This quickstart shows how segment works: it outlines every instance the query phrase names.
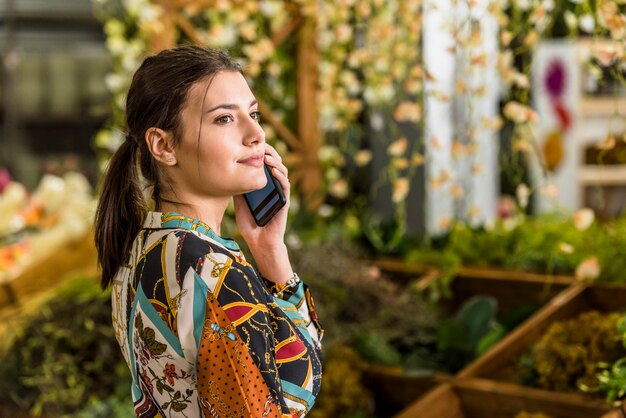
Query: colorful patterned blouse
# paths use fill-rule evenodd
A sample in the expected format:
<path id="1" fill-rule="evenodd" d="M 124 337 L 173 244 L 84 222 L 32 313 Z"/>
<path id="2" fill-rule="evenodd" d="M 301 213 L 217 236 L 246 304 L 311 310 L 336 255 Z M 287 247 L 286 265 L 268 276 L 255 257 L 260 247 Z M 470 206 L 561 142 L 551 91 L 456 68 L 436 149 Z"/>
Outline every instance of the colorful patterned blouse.
<path id="1" fill-rule="evenodd" d="M 310 410 L 319 391 L 321 381 L 320 342 L 323 332 L 315 313 L 313 301 L 303 282 L 292 288 L 280 289 L 261 278 L 246 260 L 234 241 L 221 238 L 203 222 L 175 213 L 150 212 L 132 247 L 129 264 L 121 268 L 113 280 L 113 320 L 116 336 L 133 377 L 132 391 L 137 417 L 229 417 L 302 417 Z"/>

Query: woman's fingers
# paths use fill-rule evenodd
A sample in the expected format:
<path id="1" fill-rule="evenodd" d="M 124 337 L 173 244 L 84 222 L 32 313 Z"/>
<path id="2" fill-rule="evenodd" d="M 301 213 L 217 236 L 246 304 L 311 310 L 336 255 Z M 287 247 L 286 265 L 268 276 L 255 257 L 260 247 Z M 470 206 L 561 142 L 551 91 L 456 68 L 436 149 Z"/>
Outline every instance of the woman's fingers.
<path id="1" fill-rule="evenodd" d="M 275 149 L 266 143 L 265 162 L 270 166 L 279 170 L 284 176 L 288 178 L 288 170 L 286 166 L 282 163 L 282 159 Z"/>

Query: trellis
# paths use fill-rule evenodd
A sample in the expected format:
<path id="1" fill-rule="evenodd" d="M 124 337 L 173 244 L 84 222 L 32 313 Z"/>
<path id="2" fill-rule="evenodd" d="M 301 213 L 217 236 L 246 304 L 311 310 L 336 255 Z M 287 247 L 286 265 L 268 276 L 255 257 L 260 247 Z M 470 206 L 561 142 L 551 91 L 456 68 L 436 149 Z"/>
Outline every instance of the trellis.
<path id="1" fill-rule="evenodd" d="M 316 35 L 317 21 L 313 15 L 302 13 L 302 6 L 290 1 L 288 6 L 291 16 L 284 25 L 271 36 L 272 43 L 277 47 L 292 35 L 297 36 L 296 75 L 297 88 L 296 93 L 297 129 L 295 133 L 281 121 L 261 98 L 257 98 L 263 118 L 289 147 L 289 152 L 284 161 L 289 165 L 291 182 L 297 184 L 307 209 L 314 210 L 323 202 L 324 196 L 322 188 L 323 171 L 318 156 L 318 151 L 321 145 L 321 134 L 318 124 L 319 113 L 316 103 L 319 54 L 316 43 Z M 207 8 L 213 6 L 214 0 L 154 0 L 163 10 L 159 28 L 151 30 L 149 34 L 149 44 L 150 52 L 156 52 L 175 46 L 177 42 L 177 34 L 178 30 L 195 44 L 205 45 L 209 43 L 183 12 L 185 8 Z"/>

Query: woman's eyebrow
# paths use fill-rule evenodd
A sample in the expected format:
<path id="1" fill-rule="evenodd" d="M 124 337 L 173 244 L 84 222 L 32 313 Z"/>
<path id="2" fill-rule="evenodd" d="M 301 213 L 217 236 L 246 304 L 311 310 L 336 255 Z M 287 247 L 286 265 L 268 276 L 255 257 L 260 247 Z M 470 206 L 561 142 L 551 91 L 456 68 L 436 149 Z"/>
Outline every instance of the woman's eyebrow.
<path id="1" fill-rule="evenodd" d="M 208 112 L 205 113 L 210 113 L 215 111 L 219 109 L 223 109 L 236 110 L 240 107 L 236 104 L 220 104 L 206 111 Z M 255 99 L 253 100 L 252 100 L 249 106 L 250 107 L 251 107 L 257 104 L 259 102 Z"/>

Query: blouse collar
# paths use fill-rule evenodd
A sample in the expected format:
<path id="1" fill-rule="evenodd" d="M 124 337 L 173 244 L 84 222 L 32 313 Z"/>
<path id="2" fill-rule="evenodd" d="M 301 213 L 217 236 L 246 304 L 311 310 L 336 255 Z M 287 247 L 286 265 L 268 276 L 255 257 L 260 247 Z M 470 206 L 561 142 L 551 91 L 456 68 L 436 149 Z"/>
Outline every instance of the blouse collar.
<path id="1" fill-rule="evenodd" d="M 146 229 L 180 229 L 194 231 L 206 236 L 232 251 L 240 251 L 239 247 L 235 241 L 231 239 L 221 237 L 209 226 L 200 220 L 192 218 L 176 212 L 159 212 L 149 211 L 143 226 Z"/>

